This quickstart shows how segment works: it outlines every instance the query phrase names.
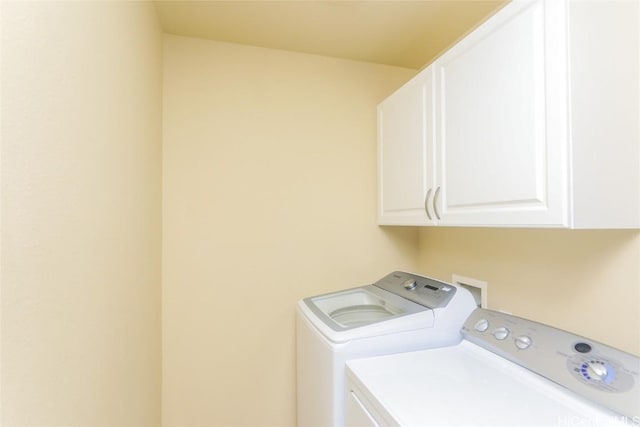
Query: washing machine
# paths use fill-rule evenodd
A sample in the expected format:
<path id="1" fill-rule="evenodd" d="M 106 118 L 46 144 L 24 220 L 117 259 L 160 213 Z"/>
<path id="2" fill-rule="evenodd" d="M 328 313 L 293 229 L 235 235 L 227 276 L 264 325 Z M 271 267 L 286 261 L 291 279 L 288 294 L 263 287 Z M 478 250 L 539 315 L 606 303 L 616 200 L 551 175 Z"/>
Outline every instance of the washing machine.
<path id="1" fill-rule="evenodd" d="M 345 389 L 345 362 L 352 359 L 454 345 L 461 341 L 460 329 L 465 320 L 477 306 L 476 302 L 470 292 L 464 288 L 430 278 L 402 271 L 395 271 L 372 284 L 303 299 L 298 302 L 296 313 L 297 363 L 297 422 L 299 427 L 309 426 L 340 427 L 344 425 L 346 396 Z"/>

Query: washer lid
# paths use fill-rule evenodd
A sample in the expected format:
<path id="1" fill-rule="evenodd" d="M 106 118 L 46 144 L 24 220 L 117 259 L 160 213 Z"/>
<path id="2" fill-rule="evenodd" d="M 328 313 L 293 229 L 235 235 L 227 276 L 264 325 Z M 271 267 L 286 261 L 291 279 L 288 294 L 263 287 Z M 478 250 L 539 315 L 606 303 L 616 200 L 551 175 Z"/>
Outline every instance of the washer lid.
<path id="1" fill-rule="evenodd" d="M 592 403 L 569 391 L 521 367 L 467 341 L 463 341 L 457 346 L 357 360 L 347 361 L 347 378 L 357 388 L 359 396 L 372 407 L 372 413 L 376 413 L 384 419 L 378 421 L 386 425 L 491 426 L 620 426 L 625 425 L 623 417 Z"/>
<path id="2" fill-rule="evenodd" d="M 383 306 L 371 301 L 363 301 L 363 304 L 357 304 L 336 309 L 327 314 L 328 316 L 338 324 L 343 327 L 349 328 L 361 326 L 373 323 L 390 318 L 398 314 L 393 312 L 390 307 Z"/>
<path id="3" fill-rule="evenodd" d="M 339 342 L 391 332 L 429 328 L 433 326 L 434 319 L 433 310 L 389 292 L 371 285 L 355 288 L 307 298 L 300 301 L 299 307 L 309 320 L 326 336 L 333 341 Z"/>

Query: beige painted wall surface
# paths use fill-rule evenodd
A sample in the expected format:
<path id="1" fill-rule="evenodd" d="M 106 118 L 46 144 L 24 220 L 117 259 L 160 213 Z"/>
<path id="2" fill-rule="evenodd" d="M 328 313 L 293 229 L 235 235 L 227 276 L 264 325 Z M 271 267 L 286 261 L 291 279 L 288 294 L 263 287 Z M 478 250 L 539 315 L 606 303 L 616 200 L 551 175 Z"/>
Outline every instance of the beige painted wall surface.
<path id="1" fill-rule="evenodd" d="M 621 230 L 561 230 L 450 228 L 422 228 L 420 232 L 419 270 L 424 274 L 450 281 L 453 273 L 489 282 L 489 308 L 506 310 L 516 315 L 546 323 L 602 342 L 640 356 L 640 232 Z"/>
<path id="2" fill-rule="evenodd" d="M 160 356 L 161 70 L 162 38 L 151 2 L 2 2 L 2 264 L 2 426 L 157 426 L 160 422 Z"/>
<path id="3" fill-rule="evenodd" d="M 381 229 L 375 226 L 375 105 L 416 72 L 412 70 L 172 36 L 165 36 L 163 178 L 163 425 L 168 426 L 284 426 L 295 424 L 295 362 L 294 305 L 299 298 L 371 282 L 395 268 L 415 268 L 417 236 L 416 229 Z"/>

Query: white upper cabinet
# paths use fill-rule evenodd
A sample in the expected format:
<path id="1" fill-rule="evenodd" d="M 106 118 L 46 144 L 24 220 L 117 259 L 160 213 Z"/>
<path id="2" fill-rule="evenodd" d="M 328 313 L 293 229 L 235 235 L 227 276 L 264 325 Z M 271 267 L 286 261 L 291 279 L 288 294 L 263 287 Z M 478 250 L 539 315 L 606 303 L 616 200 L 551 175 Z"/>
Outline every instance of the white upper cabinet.
<path id="1" fill-rule="evenodd" d="M 545 26 L 545 3 L 541 1 L 512 4 L 455 46 L 436 61 L 439 113 L 438 132 L 441 195 L 437 203 L 441 205 L 442 224 L 516 225 L 566 225 L 566 185 L 562 182 L 568 165 L 562 160 L 567 148 L 566 68 L 566 57 L 561 26 Z M 549 11 L 562 17 L 563 2 L 555 0 L 547 5 L 559 10 Z"/>
<path id="2" fill-rule="evenodd" d="M 425 211 L 425 197 L 433 186 L 435 170 L 435 158 L 433 145 L 435 132 L 432 114 L 434 110 L 433 69 L 428 68 L 406 84 L 378 106 L 378 216 L 380 224 L 405 225 L 428 225 L 433 224 L 431 211 Z"/>
<path id="3" fill-rule="evenodd" d="M 572 209 L 571 226 L 577 228 L 640 228 L 640 0 L 580 1 L 569 2 L 570 32 L 570 134 L 570 148 L 569 157 L 571 172 L 569 180 Z"/>
<path id="4" fill-rule="evenodd" d="M 431 110 L 423 105 L 408 115 L 420 115 L 424 124 L 414 136 L 412 128 L 402 126 L 393 135 L 380 132 L 381 202 L 411 198 L 411 217 L 418 218 L 419 200 L 422 200 L 423 220 L 419 225 L 602 228 L 640 228 L 640 39 L 640 2 L 619 1 L 595 2 L 552 0 L 514 0 L 445 53 L 403 89 L 415 86 L 424 72 L 432 78 L 435 104 Z M 407 165 L 402 160 L 408 160 L 412 170 L 418 170 L 428 178 L 412 184 L 386 179 Z M 381 209 L 380 224 L 407 224 L 396 209 Z M 403 141 L 434 139 L 432 143 L 402 145 L 402 156 L 396 156 L 396 137 L 403 132 Z M 380 128 L 395 126 L 386 117 Z M 398 92 L 382 104 L 396 97 Z"/>

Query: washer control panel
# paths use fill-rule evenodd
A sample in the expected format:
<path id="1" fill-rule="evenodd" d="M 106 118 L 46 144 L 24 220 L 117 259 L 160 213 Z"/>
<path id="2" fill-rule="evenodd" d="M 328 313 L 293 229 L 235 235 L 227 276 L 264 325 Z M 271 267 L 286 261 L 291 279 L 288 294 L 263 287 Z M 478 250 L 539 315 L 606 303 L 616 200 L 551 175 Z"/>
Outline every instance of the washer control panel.
<path id="1" fill-rule="evenodd" d="M 389 274 L 375 283 L 373 285 L 427 307 L 434 308 L 445 307 L 452 299 L 457 289 L 454 285 L 443 282 L 422 276 L 400 271 L 396 271 Z"/>
<path id="2" fill-rule="evenodd" d="M 640 358 L 636 356 L 586 338 L 536 322 L 499 312 L 478 308 L 470 315 L 461 330 L 465 339 L 514 362 L 620 414 L 634 420 L 640 420 Z"/>

